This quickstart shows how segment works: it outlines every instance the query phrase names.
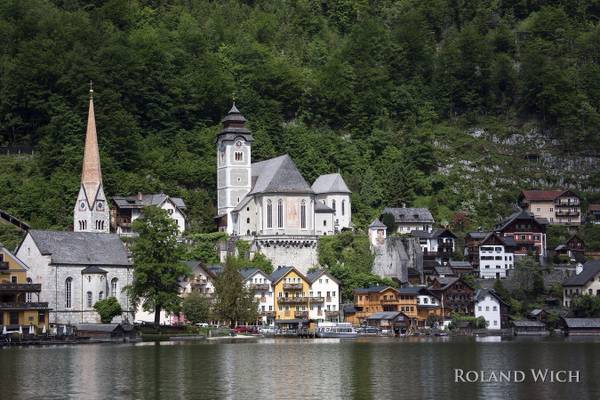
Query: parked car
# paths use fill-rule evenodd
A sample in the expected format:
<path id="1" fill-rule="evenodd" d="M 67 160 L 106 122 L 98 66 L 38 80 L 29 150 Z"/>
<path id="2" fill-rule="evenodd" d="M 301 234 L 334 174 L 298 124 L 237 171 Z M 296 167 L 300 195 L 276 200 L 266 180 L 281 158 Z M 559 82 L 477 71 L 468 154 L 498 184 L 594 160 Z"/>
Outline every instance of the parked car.
<path id="1" fill-rule="evenodd" d="M 237 334 L 248 334 L 257 333 L 257 328 L 253 326 L 238 326 L 233 329 L 233 331 Z"/>

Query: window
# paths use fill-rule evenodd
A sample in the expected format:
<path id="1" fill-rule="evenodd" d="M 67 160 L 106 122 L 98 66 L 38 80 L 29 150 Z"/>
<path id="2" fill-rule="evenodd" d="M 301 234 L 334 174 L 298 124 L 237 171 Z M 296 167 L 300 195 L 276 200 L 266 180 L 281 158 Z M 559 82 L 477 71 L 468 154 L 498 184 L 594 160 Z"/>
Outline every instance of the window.
<path id="1" fill-rule="evenodd" d="M 327 226 L 327 221 L 325 220 L 323 220 L 323 226 Z"/>
<path id="2" fill-rule="evenodd" d="M 302 230 L 306 228 L 306 204 L 304 200 L 302 200 L 300 208 L 301 226 Z"/>
<path id="3" fill-rule="evenodd" d="M 173 209 L 168 209 L 167 211 L 169 215 L 172 215 L 174 211 Z"/>
<path id="4" fill-rule="evenodd" d="M 65 284 L 65 307 L 67 308 L 71 308 L 72 306 L 72 277 L 71 279 L 70 277 L 66 279 Z"/>
<path id="5" fill-rule="evenodd" d="M 278 228 L 283 228 L 283 203 L 281 199 L 279 200 L 278 201 L 278 216 L 277 214 L 278 220 Z"/>
<path id="6" fill-rule="evenodd" d="M 98 295 L 98 299 L 99 301 L 103 299 L 103 291 L 100 291 Z"/>
<path id="7" fill-rule="evenodd" d="M 272 228 L 272 204 L 271 200 L 268 200 L 267 203 L 267 228 Z"/>
<path id="8" fill-rule="evenodd" d="M 482 311 L 482 306 L 478 306 L 478 311 Z"/>
<path id="9" fill-rule="evenodd" d="M 344 216 L 345 214 L 345 200 L 342 200 L 341 207 L 341 215 Z"/>
<path id="10" fill-rule="evenodd" d="M 12 276 L 11 279 L 11 283 L 17 283 L 17 278 L 16 276 Z"/>
<path id="11" fill-rule="evenodd" d="M 87 293 L 87 307 L 90 308 L 92 307 L 92 301 L 93 301 L 92 297 L 92 293 L 93 292 L 89 291 Z"/>
<path id="12" fill-rule="evenodd" d="M 336 201 L 334 200 L 332 200 L 332 208 L 335 212 L 336 210 Z"/>
<path id="13" fill-rule="evenodd" d="M 45 312 L 43 311 L 39 311 L 38 314 L 38 323 L 45 324 Z"/>
<path id="14" fill-rule="evenodd" d="M 493 311 L 497 311 L 497 306 L 493 306 Z"/>
<path id="15" fill-rule="evenodd" d="M 117 298 L 119 294 L 118 291 L 118 280 L 117 278 L 113 278 L 111 281 L 111 296 Z"/>
<path id="16" fill-rule="evenodd" d="M 234 157 L 235 161 L 243 161 L 243 152 L 239 151 L 237 151 L 234 153 Z"/>
<path id="17" fill-rule="evenodd" d="M 32 300 L 32 294 L 31 292 L 27 292 L 26 295 L 26 302 L 31 302 Z M 32 282 L 31 278 L 27 278 L 26 280 L 27 284 L 32 284 Z"/>

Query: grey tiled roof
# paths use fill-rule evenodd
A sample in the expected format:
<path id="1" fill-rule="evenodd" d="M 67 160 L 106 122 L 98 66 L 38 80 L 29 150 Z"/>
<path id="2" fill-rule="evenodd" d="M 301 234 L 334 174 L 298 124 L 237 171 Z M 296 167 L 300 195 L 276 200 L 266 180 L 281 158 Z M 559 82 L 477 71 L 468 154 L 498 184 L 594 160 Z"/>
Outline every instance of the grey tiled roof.
<path id="1" fill-rule="evenodd" d="M 315 212 L 320 213 L 334 213 L 335 211 L 333 209 L 322 202 L 321 201 L 317 201 L 316 200 L 314 210 L 315 208 Z"/>
<path id="2" fill-rule="evenodd" d="M 507 305 L 498 295 L 494 290 L 490 289 L 479 289 L 475 294 L 474 298 L 476 302 L 478 302 L 484 300 L 487 295 L 494 297 L 500 304 Z"/>
<path id="3" fill-rule="evenodd" d="M 388 227 L 384 224 L 378 219 L 374 219 L 370 225 L 369 224 L 369 228 L 386 228 Z"/>
<path id="4" fill-rule="evenodd" d="M 515 320 L 511 323 L 516 327 L 533 327 L 544 328 L 545 324 L 544 323 L 537 320 Z"/>
<path id="5" fill-rule="evenodd" d="M 275 283 L 277 281 L 281 278 L 287 273 L 293 269 L 293 267 L 280 267 L 273 271 L 270 277 L 271 282 Z"/>
<path id="6" fill-rule="evenodd" d="M 425 208 L 395 208 L 387 207 L 383 210 L 382 214 L 391 214 L 394 216 L 396 223 L 405 222 L 419 222 L 434 223 L 433 217 L 429 210 Z"/>
<path id="7" fill-rule="evenodd" d="M 488 231 L 473 231 L 475 232 L 470 232 L 466 234 L 476 240 L 481 240 L 487 237 L 489 233 Z"/>
<path id="8" fill-rule="evenodd" d="M 160 206 L 165 200 L 170 199 L 174 203 L 177 208 L 183 209 L 187 208 L 184 202 L 180 197 L 171 197 L 161 192 L 162 193 L 150 194 L 142 194 L 140 200 L 139 195 L 125 196 L 114 196 L 112 199 L 119 208 L 141 208 L 145 206 Z"/>
<path id="9" fill-rule="evenodd" d="M 373 286 L 366 288 L 358 288 L 354 289 L 354 293 L 377 293 L 382 291 L 388 288 L 392 288 L 389 286 L 381 285 L 379 286 Z"/>
<path id="10" fill-rule="evenodd" d="M 368 317 L 367 316 L 367 320 L 391 320 L 395 319 L 404 313 L 396 311 L 388 311 L 386 312 L 378 312 L 373 314 Z"/>
<path id="11" fill-rule="evenodd" d="M 82 270 L 82 274 L 107 274 L 107 271 L 97 266 L 91 266 Z"/>
<path id="12" fill-rule="evenodd" d="M 52 264 L 106 265 L 107 266 L 131 266 L 125 246 L 117 234 L 102 233 L 49 231 L 37 230 L 30 230 L 29 233 L 43 255 L 50 255 Z"/>
<path id="13" fill-rule="evenodd" d="M 535 222 L 543 226 L 543 222 L 535 218 L 533 214 L 527 211 L 523 210 L 518 210 L 507 218 L 495 226 L 495 231 L 502 231 L 511 223 L 516 220 L 527 220 Z"/>
<path id="14" fill-rule="evenodd" d="M 600 328 L 600 318 L 564 318 L 565 324 L 568 328 Z"/>
<path id="15" fill-rule="evenodd" d="M 323 275 L 325 275 L 330 279 L 334 281 L 339 284 L 340 282 L 334 277 L 324 269 L 319 269 L 314 271 L 307 274 L 306 275 L 307 280 L 312 284 L 313 283 L 320 277 Z"/>
<path id="16" fill-rule="evenodd" d="M 455 275 L 453 270 L 450 267 L 446 266 L 438 266 L 434 268 L 436 273 L 439 275 L 443 275 L 450 276 Z"/>
<path id="17" fill-rule="evenodd" d="M 253 187 L 249 194 L 266 193 L 313 193 L 311 188 L 302 176 L 289 155 L 286 154 L 281 156 L 252 164 L 251 168 L 252 172 Z"/>
<path id="18" fill-rule="evenodd" d="M 450 261 L 449 262 L 449 266 L 452 268 L 472 268 L 472 266 L 470 262 L 468 261 L 458 261 L 452 260 Z"/>
<path id="19" fill-rule="evenodd" d="M 319 176 L 315 181 L 312 186 L 312 190 L 317 194 L 330 193 L 351 193 L 345 182 L 342 177 L 339 173 L 328 174 Z"/>
<path id="20" fill-rule="evenodd" d="M 586 262 L 583 266 L 583 270 L 578 274 L 574 274 L 567 279 L 563 284 L 563 286 L 583 286 L 591 280 L 598 274 L 600 273 L 600 260 L 595 260 Z"/>

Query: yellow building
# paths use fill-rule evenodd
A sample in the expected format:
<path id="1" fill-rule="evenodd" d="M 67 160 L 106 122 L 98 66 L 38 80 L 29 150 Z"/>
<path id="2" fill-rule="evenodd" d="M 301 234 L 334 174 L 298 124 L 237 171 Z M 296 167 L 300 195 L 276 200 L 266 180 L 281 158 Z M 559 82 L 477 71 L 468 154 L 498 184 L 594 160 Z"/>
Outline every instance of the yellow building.
<path id="1" fill-rule="evenodd" d="M 296 269 L 292 267 L 281 267 L 274 271 L 271 276 L 274 299 L 274 319 L 276 324 L 283 329 L 299 329 L 308 324 L 309 318 L 309 311 L 313 302 L 318 301 L 324 298 L 314 298 L 310 296 L 310 284 L 307 278 Z"/>
<path id="2" fill-rule="evenodd" d="M 5 247 L 0 247 L 0 324 L 9 331 L 18 330 L 20 326 L 25 334 L 29 331 L 25 330 L 32 325 L 41 330 L 45 325 L 48 329 L 48 314 L 49 310 L 47 302 L 39 302 L 39 294 L 41 290 L 41 284 L 32 283 L 31 279 L 27 277 L 28 267 L 9 251 Z"/>

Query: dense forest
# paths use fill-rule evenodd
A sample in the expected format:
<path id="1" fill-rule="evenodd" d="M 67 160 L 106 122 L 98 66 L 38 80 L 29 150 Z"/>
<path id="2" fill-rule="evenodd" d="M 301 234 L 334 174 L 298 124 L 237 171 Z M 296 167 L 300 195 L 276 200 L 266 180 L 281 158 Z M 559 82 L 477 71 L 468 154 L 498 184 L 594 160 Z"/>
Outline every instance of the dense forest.
<path id="1" fill-rule="evenodd" d="M 410 205 L 430 207 L 438 222 L 472 227 L 487 226 L 509 213 L 520 188 L 561 186 L 576 189 L 586 202 L 600 198 L 600 5 L 597 1 L 453 0 L 264 0 L 249 1 L 167 0 L 5 0 L 0 3 L 0 146 L 33 146 L 34 156 L 0 156 L 0 207 L 38 228 L 67 229 L 72 222 L 72 210 L 79 185 L 89 80 L 94 82 L 96 114 L 106 194 L 111 195 L 159 191 L 185 198 L 192 232 L 212 232 L 215 200 L 215 134 L 234 97 L 254 133 L 253 157 L 256 161 L 288 152 L 310 183 L 320 174 L 340 171 L 352 190 L 353 222 L 363 228 L 385 206 Z"/>

